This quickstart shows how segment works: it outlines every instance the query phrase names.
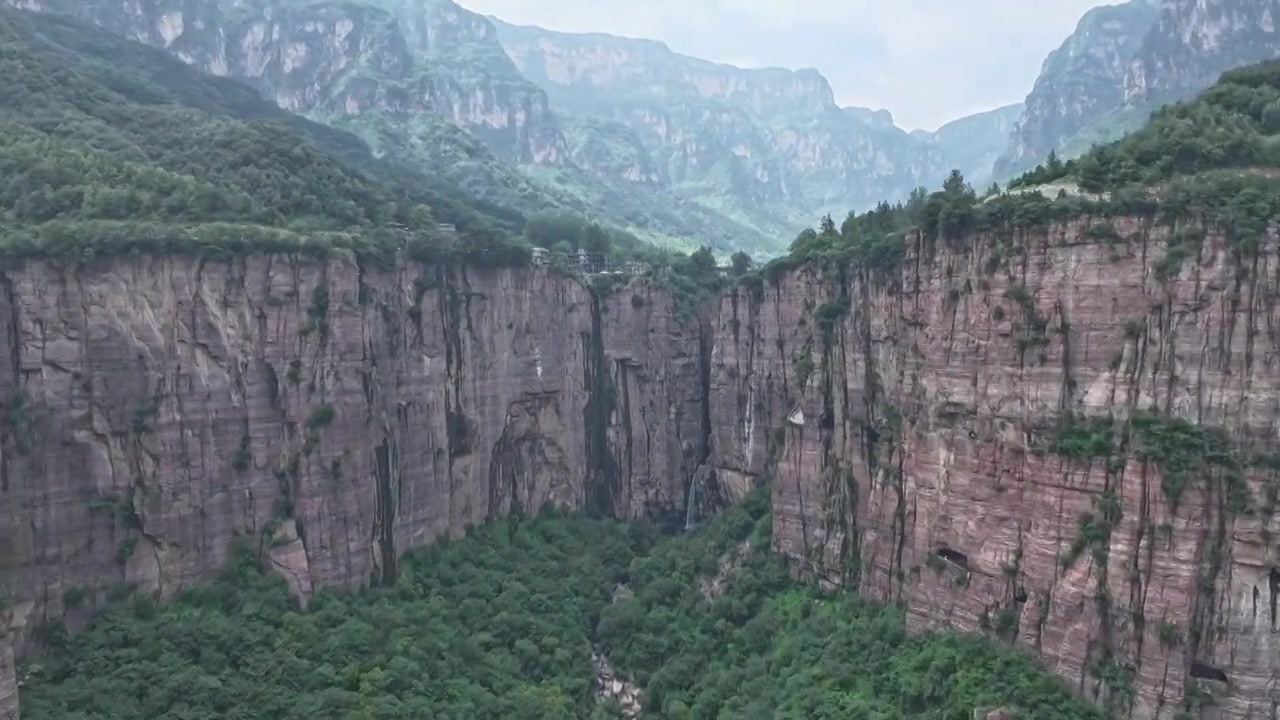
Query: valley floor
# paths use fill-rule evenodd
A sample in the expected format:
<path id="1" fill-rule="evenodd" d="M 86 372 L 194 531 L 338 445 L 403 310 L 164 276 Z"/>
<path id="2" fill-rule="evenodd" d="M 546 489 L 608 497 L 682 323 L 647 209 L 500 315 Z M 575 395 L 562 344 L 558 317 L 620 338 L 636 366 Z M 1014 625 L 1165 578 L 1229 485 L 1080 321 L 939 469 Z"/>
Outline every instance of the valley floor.
<path id="1" fill-rule="evenodd" d="M 1101 716 L 1019 652 L 978 637 L 946 634 L 907 636 L 899 610 L 865 604 L 852 595 L 821 596 L 791 582 L 781 560 L 767 551 L 771 521 L 766 497 L 757 496 L 693 533 L 672 534 L 641 523 L 626 524 L 557 513 L 491 522 L 462 540 L 409 554 L 394 585 L 357 592 L 322 592 L 302 611 L 288 595 L 283 579 L 262 573 L 247 548 L 217 582 L 196 588 L 162 607 L 140 597 L 113 599 L 86 631 L 71 637 L 59 626 L 45 633 L 57 652 L 23 668 L 23 718 L 438 718 L 766 718 L 967 719 L 979 708 L 1010 708 L 1025 718 L 1074 720 Z"/>

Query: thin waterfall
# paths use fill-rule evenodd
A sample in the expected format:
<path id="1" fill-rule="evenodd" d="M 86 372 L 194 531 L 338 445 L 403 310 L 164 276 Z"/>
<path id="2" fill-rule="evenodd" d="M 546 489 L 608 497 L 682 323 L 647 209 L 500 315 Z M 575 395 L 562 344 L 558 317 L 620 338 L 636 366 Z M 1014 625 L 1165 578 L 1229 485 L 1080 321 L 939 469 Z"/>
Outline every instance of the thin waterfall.
<path id="1" fill-rule="evenodd" d="M 686 516 L 686 521 L 685 530 L 688 531 L 693 528 L 696 503 L 696 490 L 697 484 L 696 477 L 690 481 L 689 491 L 687 499 Z"/>

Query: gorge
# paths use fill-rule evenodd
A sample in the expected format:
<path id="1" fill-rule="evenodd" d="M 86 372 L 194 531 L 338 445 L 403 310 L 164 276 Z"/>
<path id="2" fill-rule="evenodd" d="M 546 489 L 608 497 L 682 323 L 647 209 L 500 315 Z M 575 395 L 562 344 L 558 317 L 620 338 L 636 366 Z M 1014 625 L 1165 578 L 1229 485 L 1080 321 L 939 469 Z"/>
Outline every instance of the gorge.
<path id="1" fill-rule="evenodd" d="M 219 568 L 237 535 L 251 538 L 302 599 L 317 585 L 374 583 L 393 576 L 397 554 L 511 509 L 552 503 L 624 518 L 683 514 L 692 483 L 706 514 L 771 480 L 775 547 L 801 575 L 907 605 L 909 625 L 989 632 L 1033 651 L 1080 692 L 1107 704 L 1129 692 L 1134 717 L 1169 717 L 1193 684 L 1209 684 L 1221 717 L 1256 717 L 1272 706 L 1275 551 L 1271 543 L 1274 470 L 1250 466 L 1232 482 L 1225 461 L 1201 458 L 1176 500 L 1161 490 L 1176 470 L 1145 450 L 1162 435 L 1137 429 L 1116 434 L 1128 446 L 1082 459 L 1052 447 L 1065 417 L 1139 418 L 1147 408 L 1187 422 L 1188 439 L 1209 446 L 1207 427 L 1266 443 L 1277 418 L 1272 359 L 1276 238 L 1270 235 L 1254 267 L 1240 273 L 1220 229 L 1208 228 L 1200 256 L 1169 277 L 1158 273 L 1172 232 L 1140 216 L 1076 220 L 970 239 L 932 252 L 920 235 L 911 240 L 901 274 L 888 282 L 802 267 L 758 288 L 740 287 L 703 307 L 701 318 L 677 318 L 664 291 L 639 282 L 603 297 L 546 269 L 502 270 L 401 266 L 381 273 L 341 258 L 323 264 L 267 255 L 229 262 L 152 258 L 78 269 L 37 262 L 5 271 L 4 487 L 5 615 L 18 646 L 63 612 L 69 591 L 100 597 L 122 582 L 165 596 Z M 1244 482 L 1256 502 L 1246 511 L 1233 503 L 1233 482 Z"/>
<path id="2" fill-rule="evenodd" d="M 123 598 L 164 601 L 215 576 L 243 550 L 283 579 L 301 608 L 328 588 L 393 587 L 407 552 L 457 539 L 482 522 L 552 507 L 679 528 L 730 514 L 767 490 L 768 544 L 796 579 L 900 607 L 908 630 L 959 629 L 1022 649 L 1107 713 L 1132 718 L 1266 718 L 1275 715 L 1277 566 L 1277 329 L 1280 67 L 1266 64 L 1232 72 L 1197 101 L 1161 112 L 1129 139 L 1026 174 L 1013 191 L 979 196 L 956 171 L 939 191 L 800 233 L 787 256 L 734 279 L 720 277 L 709 251 L 626 274 L 574 274 L 558 263 L 534 264 L 516 212 L 440 189 L 439 179 L 377 157 L 352 135 L 289 115 L 248 88 L 71 22 L 0 10 L 0 171 L 0 610 L 0 718 L 17 717 L 23 664 L 54 637 L 83 630 L 99 609 Z M 708 597 L 740 555 L 711 557 Z"/>

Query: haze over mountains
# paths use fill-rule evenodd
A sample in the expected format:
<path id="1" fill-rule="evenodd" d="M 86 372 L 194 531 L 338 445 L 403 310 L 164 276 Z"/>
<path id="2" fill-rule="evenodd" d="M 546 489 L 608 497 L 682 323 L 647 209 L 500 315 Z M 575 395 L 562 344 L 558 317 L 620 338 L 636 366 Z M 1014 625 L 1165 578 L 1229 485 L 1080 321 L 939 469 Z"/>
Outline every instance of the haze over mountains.
<path id="1" fill-rule="evenodd" d="M 659 42 L 511 25 L 467 10 L 449 0 L 343 2 L 292 0 L 172 0 L 108 2 L 74 0 L 9 0 L 20 7 L 72 15 L 162 48 L 214 74 L 241 78 L 286 109 L 357 134 L 378 154 L 398 155 L 485 202 L 525 215 L 551 209 L 579 214 L 659 243 L 774 254 L 815 219 L 903 199 L 917 186 L 936 187 L 953 167 L 979 188 L 1033 167 L 1053 150 L 1069 157 L 1139 126 L 1153 108 L 1203 89 L 1225 69 L 1277 55 L 1273 1 L 1256 0 L 1141 0 L 1093 9 L 1082 18 L 1075 32 L 1047 59 L 1025 102 L 958 119 L 933 132 L 904 132 L 888 111 L 838 106 L 828 81 L 817 70 L 743 69 L 678 54 Z"/>

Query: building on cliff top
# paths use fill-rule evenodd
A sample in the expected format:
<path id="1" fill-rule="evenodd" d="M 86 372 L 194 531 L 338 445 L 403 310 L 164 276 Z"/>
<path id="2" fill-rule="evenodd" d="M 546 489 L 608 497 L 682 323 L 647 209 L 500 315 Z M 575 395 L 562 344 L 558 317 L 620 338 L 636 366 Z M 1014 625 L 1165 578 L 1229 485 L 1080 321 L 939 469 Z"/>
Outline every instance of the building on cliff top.
<path id="1" fill-rule="evenodd" d="M 579 249 L 575 256 L 575 266 L 578 271 L 587 274 L 597 274 L 607 272 L 609 268 L 608 258 L 598 253 L 590 253 L 583 249 Z"/>
<path id="2" fill-rule="evenodd" d="M 547 248 L 539 247 L 534 247 L 531 252 L 531 261 L 533 266 L 538 267 L 544 267 L 548 265 L 550 260 L 550 252 Z"/>

